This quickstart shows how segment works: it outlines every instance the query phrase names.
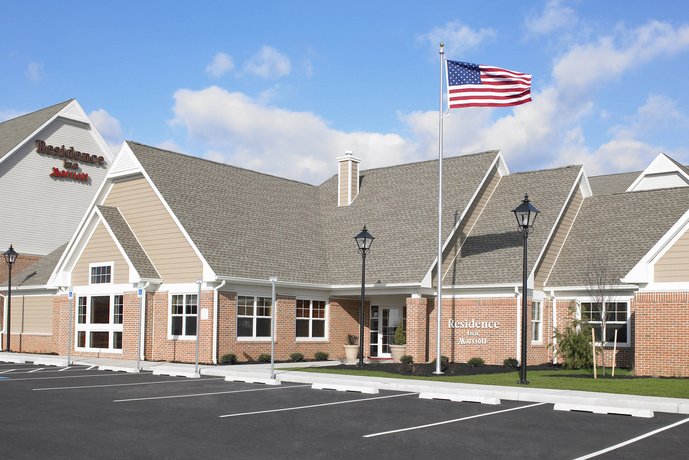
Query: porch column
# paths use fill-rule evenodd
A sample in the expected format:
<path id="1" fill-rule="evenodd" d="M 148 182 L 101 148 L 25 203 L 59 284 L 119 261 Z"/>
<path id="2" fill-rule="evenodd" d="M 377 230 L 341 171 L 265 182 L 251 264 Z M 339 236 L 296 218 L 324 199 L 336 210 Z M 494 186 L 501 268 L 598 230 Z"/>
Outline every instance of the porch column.
<path id="1" fill-rule="evenodd" d="M 413 356 L 413 362 L 422 363 L 427 361 L 427 326 L 428 322 L 427 303 L 427 299 L 420 297 L 410 297 L 406 299 L 407 314 L 406 312 L 406 339 L 407 341 L 406 354 Z"/>

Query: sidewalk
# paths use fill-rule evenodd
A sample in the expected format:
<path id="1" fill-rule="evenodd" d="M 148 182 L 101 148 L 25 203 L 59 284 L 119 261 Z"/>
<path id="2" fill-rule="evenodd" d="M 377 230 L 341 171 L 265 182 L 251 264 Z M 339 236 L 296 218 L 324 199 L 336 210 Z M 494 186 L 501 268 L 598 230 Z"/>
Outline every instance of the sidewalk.
<path id="1" fill-rule="evenodd" d="M 323 367 L 339 365 L 339 361 L 316 362 L 275 364 L 275 380 L 282 382 L 316 384 L 330 388 L 343 387 L 420 393 L 440 399 L 447 399 L 471 401 L 508 400 L 514 401 L 555 404 L 564 410 L 579 410 L 603 413 L 620 413 L 629 415 L 652 416 L 652 412 L 689 414 L 689 399 L 658 397 L 521 387 L 511 387 L 390 378 L 327 374 L 295 371 L 290 369 L 310 367 Z M 199 374 L 195 373 L 195 364 L 141 361 L 141 370 L 163 375 L 176 375 L 190 377 L 202 375 L 244 378 L 271 379 L 270 364 L 244 364 L 220 366 L 212 365 L 199 365 Z M 72 364 L 96 366 L 100 369 L 124 372 L 139 372 L 136 360 L 74 357 Z M 66 356 L 44 355 L 0 352 L 0 362 L 31 363 L 43 365 L 67 366 Z M 637 415 L 639 410 L 651 415 Z"/>

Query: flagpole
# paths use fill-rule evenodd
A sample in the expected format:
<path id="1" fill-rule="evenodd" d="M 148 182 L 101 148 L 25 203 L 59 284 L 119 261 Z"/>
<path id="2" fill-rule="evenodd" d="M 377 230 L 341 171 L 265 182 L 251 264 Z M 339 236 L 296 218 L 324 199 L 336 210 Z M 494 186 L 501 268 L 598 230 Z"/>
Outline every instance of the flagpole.
<path id="1" fill-rule="evenodd" d="M 433 374 L 442 374 L 441 365 L 441 339 L 442 293 L 442 245 L 443 241 L 442 236 L 442 194 L 443 152 L 443 77 L 444 51 L 444 44 L 440 43 L 439 55 L 440 59 L 439 118 L 439 158 L 438 181 L 438 244 L 437 267 L 437 309 L 436 354 L 436 369 Z"/>

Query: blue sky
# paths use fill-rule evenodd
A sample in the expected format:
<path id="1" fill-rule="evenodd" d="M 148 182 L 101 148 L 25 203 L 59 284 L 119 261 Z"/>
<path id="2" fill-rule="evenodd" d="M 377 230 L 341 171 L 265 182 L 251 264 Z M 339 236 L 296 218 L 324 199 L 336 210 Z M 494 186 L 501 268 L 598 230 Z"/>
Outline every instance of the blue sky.
<path id="1" fill-rule="evenodd" d="M 0 120 L 75 97 L 111 145 L 116 146 L 129 139 L 251 169 L 316 184 L 335 173 L 335 158 L 350 149 L 362 159 L 362 169 L 437 158 L 438 92 L 438 42 L 445 41 L 447 58 L 499 66 L 533 74 L 533 102 L 516 108 L 453 110 L 445 122 L 445 156 L 451 156 L 500 148 L 512 172 L 583 163 L 589 175 L 642 169 L 661 151 L 686 164 L 689 160 L 689 8 L 684 1 L 544 1 L 502 2 L 428 1 L 328 2 L 306 1 L 223 2 L 125 1 L 110 2 L 9 0 L 3 3 L 3 39 L 0 44 Z"/>

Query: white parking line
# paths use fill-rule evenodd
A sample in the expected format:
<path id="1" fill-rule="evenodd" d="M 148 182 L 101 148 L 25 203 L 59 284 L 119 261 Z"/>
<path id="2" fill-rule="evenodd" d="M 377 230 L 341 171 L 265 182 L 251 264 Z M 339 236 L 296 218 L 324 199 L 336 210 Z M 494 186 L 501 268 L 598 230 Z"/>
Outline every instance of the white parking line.
<path id="1" fill-rule="evenodd" d="M 27 373 L 35 373 L 45 369 L 47 368 L 36 368 L 38 369 L 34 369 L 26 372 Z"/>
<path id="2" fill-rule="evenodd" d="M 589 454 L 578 458 L 575 460 L 583 460 L 592 458 L 598 456 L 625 446 L 641 440 L 654 435 L 661 432 L 675 427 L 683 424 L 689 422 L 689 417 L 672 424 L 652 431 L 620 443 L 598 451 Z"/>
<path id="3" fill-rule="evenodd" d="M 71 368 L 68 366 L 66 367 L 65 367 L 61 369 L 60 369 L 56 372 L 62 372 Z"/>
<path id="4" fill-rule="evenodd" d="M 202 380 L 182 379 L 184 380 L 172 380 L 148 382 L 140 382 L 130 383 L 114 384 L 92 385 L 63 387 L 55 387 L 37 388 L 31 389 L 34 391 L 62 390 L 83 389 L 126 386 L 145 385 L 172 383 L 181 383 L 198 382 L 212 380 L 225 380 L 221 377 L 216 378 L 206 378 Z"/>
<path id="5" fill-rule="evenodd" d="M 9 373 L 15 370 L 18 370 L 15 368 L 11 369 L 9 369 L 1 371 L 0 370 L 0 374 Z"/>
<path id="6" fill-rule="evenodd" d="M 89 367 L 84 370 L 89 370 L 93 369 L 97 367 L 97 365 L 93 365 Z"/>
<path id="7" fill-rule="evenodd" d="M 215 395 L 226 394 L 250 392 L 276 390 L 306 387 L 310 387 L 310 383 L 305 385 L 297 385 L 252 389 L 236 390 L 216 392 L 176 395 L 164 396 L 137 398 L 125 399 L 112 401 L 115 403 L 124 402 L 146 401 L 151 400 L 170 399 L 181 398 L 198 397 Z"/>
<path id="8" fill-rule="evenodd" d="M 326 403 L 302 406 L 291 407 L 285 408 L 260 411 L 220 415 L 219 418 L 236 417 L 241 416 L 261 414 L 297 410 L 306 409 L 336 405 L 369 401 L 373 400 L 393 398 L 413 395 L 417 395 L 419 393 L 405 393 L 403 394 L 390 395 L 384 396 L 367 398 L 363 398 L 351 400 Z"/>
<path id="9" fill-rule="evenodd" d="M 61 376 L 39 377 L 15 378 L 9 378 L 3 382 L 23 381 L 30 380 L 41 380 L 64 379 L 84 378 L 99 377 L 125 376 L 131 376 L 137 374 L 119 373 L 109 373 L 105 374 L 99 374 L 81 375 Z"/>
<path id="10" fill-rule="evenodd" d="M 428 424 L 416 426 L 400 429 L 364 435 L 362 436 L 365 438 L 375 437 L 385 435 L 408 431 L 421 429 L 452 423 L 473 419 L 503 413 L 520 410 L 543 405 L 547 403 L 538 403 L 530 405 L 496 411 L 469 416 L 461 418 Z"/>

